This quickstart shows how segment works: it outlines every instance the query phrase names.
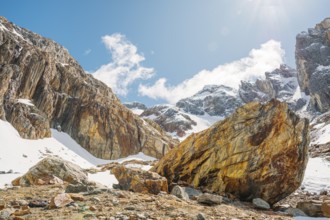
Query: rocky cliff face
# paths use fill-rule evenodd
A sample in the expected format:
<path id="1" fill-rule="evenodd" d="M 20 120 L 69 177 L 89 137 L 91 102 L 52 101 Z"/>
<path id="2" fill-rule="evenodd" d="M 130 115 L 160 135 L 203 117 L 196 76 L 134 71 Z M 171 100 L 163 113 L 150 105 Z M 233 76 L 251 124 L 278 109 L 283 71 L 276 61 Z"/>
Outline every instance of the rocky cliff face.
<path id="1" fill-rule="evenodd" d="M 114 159 L 137 153 L 141 151 L 151 156 L 160 157 L 175 144 L 170 137 L 162 135 L 122 105 L 111 89 L 101 82 L 95 79 L 90 74 L 86 74 L 79 64 L 71 57 L 65 48 L 51 40 L 42 37 L 25 29 L 19 27 L 9 22 L 4 18 L 0 16 L 0 117 L 9 121 L 19 132 L 22 137 L 36 139 L 50 136 L 50 127 L 57 127 L 66 132 L 82 146 L 96 157 L 107 159 Z"/>
<path id="2" fill-rule="evenodd" d="M 299 84 L 303 92 L 310 96 L 310 100 L 309 109 L 313 111 L 324 112 L 330 110 L 330 90 L 328 86 L 330 82 L 330 18 L 326 18 L 321 23 L 316 25 L 315 28 L 308 29 L 308 32 L 303 32 L 297 35 L 296 40 L 296 60 Z"/>
<path id="3" fill-rule="evenodd" d="M 266 104 L 252 102 L 237 109 L 234 114 L 204 131 L 190 136 L 176 148 L 172 150 L 156 164 L 153 170 L 167 178 L 170 184 L 177 183 L 184 183 L 220 193 L 225 192 L 231 193 L 244 200 L 251 200 L 255 198 L 261 198 L 272 204 L 284 198 L 296 190 L 302 182 L 307 161 L 307 148 L 309 144 L 309 124 L 307 119 L 301 119 L 290 110 L 287 104 L 273 100 Z"/>
<path id="4" fill-rule="evenodd" d="M 274 71 L 265 73 L 265 79 L 258 79 L 254 82 L 248 82 L 242 81 L 239 90 L 240 97 L 243 101 L 245 103 L 256 101 L 264 102 L 269 101 L 272 99 L 276 99 L 280 101 L 288 103 L 290 108 L 294 110 L 298 110 L 302 108 L 306 104 L 306 100 L 300 97 L 300 89 L 298 84 L 297 75 L 297 71 L 293 69 L 286 65 L 281 65 L 280 68 L 274 70 Z"/>

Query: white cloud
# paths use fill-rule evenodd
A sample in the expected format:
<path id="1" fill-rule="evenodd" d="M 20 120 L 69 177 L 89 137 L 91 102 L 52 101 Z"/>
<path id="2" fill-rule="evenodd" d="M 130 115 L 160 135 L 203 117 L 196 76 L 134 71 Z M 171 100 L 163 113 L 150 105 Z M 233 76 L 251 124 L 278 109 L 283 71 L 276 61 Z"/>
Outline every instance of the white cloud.
<path id="1" fill-rule="evenodd" d="M 167 78 L 161 78 L 153 85 L 149 86 L 140 84 L 139 89 L 139 93 L 144 96 L 147 96 L 154 99 L 163 99 L 170 103 L 174 103 L 183 98 L 185 98 L 193 95 L 200 90 L 206 85 L 215 84 L 220 84 L 230 86 L 234 88 L 238 88 L 241 80 L 253 80 L 257 78 L 263 78 L 266 71 L 271 71 L 278 67 L 283 63 L 284 57 L 284 51 L 281 47 L 281 43 L 273 40 L 271 40 L 261 45 L 260 49 L 252 49 L 247 57 L 222 65 L 220 65 L 212 70 L 203 70 L 196 74 L 191 78 L 186 80 L 179 84 L 174 86 L 167 84 Z"/>
<path id="2" fill-rule="evenodd" d="M 145 57 L 137 52 L 137 47 L 127 40 L 125 36 L 121 34 L 117 33 L 116 34 L 108 35 L 102 37 L 102 40 L 106 47 L 112 54 L 112 62 L 101 66 L 99 69 L 92 73 L 94 77 L 102 81 L 112 88 L 114 92 L 120 95 L 127 95 L 129 86 L 135 81 L 139 79 L 148 79 L 153 76 L 154 72 L 154 68 L 147 68 L 143 67 L 140 63 L 145 60 Z"/>

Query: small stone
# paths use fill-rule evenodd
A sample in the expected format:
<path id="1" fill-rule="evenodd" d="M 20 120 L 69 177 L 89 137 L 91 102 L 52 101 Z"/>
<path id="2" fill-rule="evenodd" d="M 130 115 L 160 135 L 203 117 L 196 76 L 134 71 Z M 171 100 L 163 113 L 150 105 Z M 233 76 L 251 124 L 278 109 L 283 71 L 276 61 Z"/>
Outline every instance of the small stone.
<path id="1" fill-rule="evenodd" d="M 270 205 L 267 202 L 260 198 L 254 198 L 252 201 L 252 202 L 255 208 L 256 207 L 258 209 L 266 210 L 270 209 Z"/>
<path id="2" fill-rule="evenodd" d="M 14 211 L 13 215 L 18 216 L 23 216 L 31 213 L 30 209 L 27 205 L 26 207 L 21 207 L 23 208 L 19 210 L 15 210 L 15 213 Z"/>
<path id="3" fill-rule="evenodd" d="M 84 196 L 80 194 L 76 193 L 68 193 L 68 194 L 71 198 L 72 200 L 77 201 L 84 201 Z"/>
<path id="4" fill-rule="evenodd" d="M 92 197 L 91 200 L 92 201 L 96 203 L 98 203 L 102 201 L 97 197 Z"/>
<path id="5" fill-rule="evenodd" d="M 68 193 L 75 193 L 86 192 L 90 191 L 94 189 L 92 186 L 90 186 L 83 184 L 69 184 L 66 189 L 65 192 Z"/>
<path id="6" fill-rule="evenodd" d="M 199 203 L 209 205 L 216 205 L 221 204 L 223 199 L 222 196 L 206 193 L 203 194 L 199 196 L 198 195 L 197 202 Z"/>
<path id="7" fill-rule="evenodd" d="M 197 216 L 197 220 L 206 220 L 204 213 L 199 213 Z"/>
<path id="8" fill-rule="evenodd" d="M 50 204 L 49 203 L 49 208 L 53 209 L 56 208 L 60 208 L 65 206 L 69 204 L 73 201 L 69 195 L 70 194 L 62 193 L 60 194 L 59 194 L 52 198 Z"/>
<path id="9" fill-rule="evenodd" d="M 90 206 L 89 209 L 91 211 L 96 211 L 98 209 L 94 206 Z"/>
<path id="10" fill-rule="evenodd" d="M 32 200 L 34 201 L 30 201 L 28 205 L 29 207 L 33 208 L 46 207 L 48 205 L 48 201 L 44 200 Z"/>
<path id="11" fill-rule="evenodd" d="M 136 208 L 132 206 L 128 206 L 123 209 L 128 210 L 132 211 L 136 209 Z"/>
<path id="12" fill-rule="evenodd" d="M 5 200 L 1 199 L 0 200 L 0 211 L 4 209 L 6 207 L 6 203 Z"/>
<path id="13" fill-rule="evenodd" d="M 181 187 L 177 185 L 178 186 L 176 186 L 172 189 L 171 194 L 175 196 L 184 200 L 189 200 L 189 198 L 188 194 L 184 191 L 183 187 Z"/>

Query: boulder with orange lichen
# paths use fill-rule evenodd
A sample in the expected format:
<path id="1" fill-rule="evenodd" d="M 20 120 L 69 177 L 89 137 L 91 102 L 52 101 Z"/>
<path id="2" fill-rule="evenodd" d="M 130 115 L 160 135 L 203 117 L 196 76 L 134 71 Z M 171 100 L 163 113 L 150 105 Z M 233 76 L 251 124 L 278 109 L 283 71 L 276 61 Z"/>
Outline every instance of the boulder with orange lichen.
<path id="1" fill-rule="evenodd" d="M 305 169 L 308 159 L 307 149 L 309 142 L 309 123 L 307 119 L 302 119 L 291 111 L 286 104 L 273 100 L 265 104 L 254 102 L 249 103 L 239 108 L 228 118 L 215 124 L 210 128 L 199 133 L 191 135 L 176 148 L 172 150 L 156 164 L 152 170 L 167 178 L 170 185 L 173 183 L 184 182 L 193 186 L 219 193 L 227 192 L 235 195 L 242 200 L 251 200 L 255 198 L 261 198 L 269 203 L 273 204 L 289 195 L 299 187 L 303 179 Z"/>

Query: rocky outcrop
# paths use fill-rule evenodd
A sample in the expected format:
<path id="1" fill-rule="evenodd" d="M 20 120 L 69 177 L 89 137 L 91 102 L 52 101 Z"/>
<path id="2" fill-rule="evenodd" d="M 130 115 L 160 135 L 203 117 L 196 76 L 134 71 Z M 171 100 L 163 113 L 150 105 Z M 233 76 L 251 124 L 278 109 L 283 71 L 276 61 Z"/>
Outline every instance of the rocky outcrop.
<path id="1" fill-rule="evenodd" d="M 207 85 L 200 91 L 191 97 L 180 100 L 176 104 L 177 107 L 182 109 L 186 112 L 197 115 L 203 115 L 207 113 L 212 116 L 220 116 L 225 117 L 232 113 L 236 108 L 242 105 L 241 101 L 238 97 L 237 91 L 233 88 L 222 85 Z"/>
<path id="2" fill-rule="evenodd" d="M 280 68 L 274 70 L 274 71 L 265 73 L 265 79 L 258 79 L 254 82 L 248 82 L 242 81 L 239 90 L 239 94 L 244 103 L 255 101 L 264 102 L 270 101 L 272 99 L 276 99 L 280 101 L 288 103 L 290 108 L 295 111 L 300 109 L 306 104 L 306 100 L 300 97 L 294 97 L 296 92 L 300 93 L 299 87 L 297 79 L 297 72 L 293 69 L 286 65 L 281 65 Z"/>
<path id="3" fill-rule="evenodd" d="M 272 204 L 284 198 L 297 189 L 302 182 L 307 161 L 307 148 L 309 144 L 309 124 L 307 119 L 301 119 L 288 108 L 287 104 L 273 100 L 266 104 L 251 102 L 238 109 L 228 118 L 215 124 L 210 128 L 197 134 L 190 136 L 176 148 L 172 150 L 156 164 L 152 170 L 167 178 L 170 184 L 180 182 L 184 182 L 193 186 L 207 189 L 217 193 L 228 192 L 243 200 L 251 200 L 255 198 L 260 198 Z"/>
<path id="4" fill-rule="evenodd" d="M 159 158 L 175 144 L 169 136 L 162 135 L 156 130 L 149 126 L 142 120 L 121 104 L 110 88 L 101 82 L 95 79 L 90 74 L 86 74 L 79 64 L 71 57 L 65 48 L 51 40 L 42 37 L 25 29 L 8 22 L 5 18 L 0 17 L 0 117 L 9 121 L 19 132 L 22 137 L 29 138 L 41 138 L 50 136 L 50 127 L 56 128 L 60 127 L 62 131 L 66 132 L 82 146 L 96 157 L 107 159 L 114 159 L 141 152 Z M 29 106 L 16 101 L 20 99 L 30 100 L 34 106 Z"/>
<path id="5" fill-rule="evenodd" d="M 15 186 L 47 185 L 48 181 L 54 181 L 54 179 L 58 178 L 62 181 L 75 184 L 81 183 L 82 184 L 87 184 L 88 182 L 87 174 L 78 166 L 70 162 L 57 157 L 48 157 L 38 162 L 35 166 L 31 167 L 27 173 L 22 176 L 17 178 L 11 183 Z"/>
<path id="6" fill-rule="evenodd" d="M 168 192 L 168 187 L 166 178 L 160 176 L 156 173 L 142 170 L 137 168 L 128 168 L 124 166 L 120 165 L 113 168 L 111 171 L 115 176 L 118 180 L 120 189 L 125 190 L 129 190 L 135 192 L 146 193 L 157 194 L 161 192 Z"/>
<path id="7" fill-rule="evenodd" d="M 330 90 L 328 86 L 330 82 L 330 28 L 329 26 L 330 18 L 326 18 L 319 24 L 318 24 L 313 28 L 308 29 L 308 32 L 303 32 L 297 35 L 296 40 L 296 60 L 298 75 L 298 79 L 301 90 L 310 96 L 310 103 L 309 108 L 314 111 L 323 112 L 330 110 Z"/>
<path id="8" fill-rule="evenodd" d="M 143 112 L 140 116 L 140 117 L 148 119 L 150 119 L 158 124 L 161 128 L 170 133 L 175 133 L 177 137 L 182 137 L 186 135 L 186 130 L 191 130 L 193 126 L 198 125 L 195 121 L 190 118 L 190 116 L 181 111 L 177 108 L 173 106 L 167 105 L 156 105 L 156 106 L 149 108 Z"/>

